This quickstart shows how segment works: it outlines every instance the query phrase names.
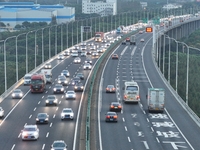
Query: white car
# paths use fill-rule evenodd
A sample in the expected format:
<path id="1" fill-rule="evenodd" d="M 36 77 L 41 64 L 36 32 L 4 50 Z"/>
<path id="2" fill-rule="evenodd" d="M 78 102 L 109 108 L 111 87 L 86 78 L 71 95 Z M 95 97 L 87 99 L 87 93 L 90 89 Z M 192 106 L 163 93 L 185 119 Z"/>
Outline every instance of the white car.
<path id="1" fill-rule="evenodd" d="M 72 57 L 78 57 L 78 51 L 73 51 L 71 54 Z"/>
<path id="2" fill-rule="evenodd" d="M 0 117 L 3 118 L 4 116 L 4 111 L 2 107 L 0 107 Z"/>
<path id="3" fill-rule="evenodd" d="M 19 98 L 21 99 L 23 97 L 23 93 L 21 89 L 15 89 L 12 94 L 12 98 L 14 99 Z"/>
<path id="4" fill-rule="evenodd" d="M 22 135 L 21 133 L 22 137 L 22 140 L 37 140 L 39 137 L 39 130 L 37 126 L 38 125 L 25 125 L 23 130 L 21 131 Z"/>
<path id="5" fill-rule="evenodd" d="M 86 50 L 88 48 L 85 46 L 81 46 L 80 50 L 81 49 L 82 50 Z"/>
<path id="6" fill-rule="evenodd" d="M 95 44 L 93 43 L 88 43 L 88 46 L 93 46 Z"/>
<path id="7" fill-rule="evenodd" d="M 24 85 L 30 85 L 31 79 L 32 74 L 26 74 L 23 79 L 24 79 Z"/>
<path id="8" fill-rule="evenodd" d="M 87 55 L 85 51 L 83 52 L 81 52 L 81 57 L 85 57 Z"/>
<path id="9" fill-rule="evenodd" d="M 81 45 L 82 46 L 86 46 L 87 45 L 86 42 L 82 42 Z"/>
<path id="10" fill-rule="evenodd" d="M 140 42 L 144 42 L 144 41 L 143 37 L 140 41 Z"/>
<path id="11" fill-rule="evenodd" d="M 61 113 L 61 120 L 68 119 L 69 119 L 73 120 L 74 118 L 74 113 L 72 109 L 73 108 L 63 108 L 62 112 Z"/>
<path id="12" fill-rule="evenodd" d="M 64 59 L 64 55 L 63 54 L 59 54 L 57 58 L 59 60 L 63 60 Z"/>
<path id="13" fill-rule="evenodd" d="M 98 53 L 102 53 L 103 52 L 103 48 L 98 48 L 97 51 Z"/>
<path id="14" fill-rule="evenodd" d="M 92 51 L 92 56 L 95 57 L 99 55 L 98 52 L 94 51 L 93 53 Z"/>
<path id="15" fill-rule="evenodd" d="M 70 90 L 71 91 L 67 91 L 65 95 L 65 98 L 68 99 L 76 99 L 76 93 L 74 91 Z"/>
<path id="16" fill-rule="evenodd" d="M 48 64 L 45 64 L 44 68 L 47 69 L 51 69 L 52 67 L 51 63 L 46 63 Z"/>
<path id="17" fill-rule="evenodd" d="M 81 59 L 82 58 L 76 57 L 73 62 L 76 63 L 81 63 Z"/>
<path id="18" fill-rule="evenodd" d="M 85 63 L 83 67 L 84 70 L 88 70 L 87 69 L 91 70 L 92 66 L 88 63 Z"/>

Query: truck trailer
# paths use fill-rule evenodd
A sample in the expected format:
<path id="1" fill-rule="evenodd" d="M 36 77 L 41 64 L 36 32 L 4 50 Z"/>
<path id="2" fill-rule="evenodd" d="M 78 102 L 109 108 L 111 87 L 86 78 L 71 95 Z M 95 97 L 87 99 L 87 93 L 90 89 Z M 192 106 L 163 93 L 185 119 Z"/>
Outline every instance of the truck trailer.
<path id="1" fill-rule="evenodd" d="M 130 40 L 130 45 L 136 45 L 136 39 L 135 35 L 131 35 Z"/>
<path id="2" fill-rule="evenodd" d="M 147 103 L 148 107 L 148 111 L 151 112 L 153 111 L 158 112 L 162 112 L 164 111 L 165 101 L 165 90 L 162 88 L 148 88 Z"/>
<path id="3" fill-rule="evenodd" d="M 51 84 L 52 82 L 52 69 L 41 69 L 41 74 L 44 74 L 46 78 L 46 82 Z"/>

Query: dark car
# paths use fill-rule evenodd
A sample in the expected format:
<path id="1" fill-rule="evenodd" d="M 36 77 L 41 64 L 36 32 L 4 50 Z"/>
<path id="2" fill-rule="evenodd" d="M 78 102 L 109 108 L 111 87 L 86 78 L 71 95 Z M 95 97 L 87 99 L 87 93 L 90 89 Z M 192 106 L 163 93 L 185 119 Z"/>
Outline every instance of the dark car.
<path id="1" fill-rule="evenodd" d="M 84 74 L 81 72 L 80 72 L 76 74 L 76 77 L 78 77 L 82 80 L 84 80 Z"/>
<path id="2" fill-rule="evenodd" d="M 52 145 L 51 144 L 51 149 L 54 150 L 67 150 L 67 144 L 63 141 L 61 140 L 57 140 L 59 141 L 54 141 Z"/>
<path id="3" fill-rule="evenodd" d="M 106 93 L 115 93 L 116 91 L 116 87 L 115 89 L 114 85 L 107 85 L 106 89 Z"/>
<path id="4" fill-rule="evenodd" d="M 84 87 L 83 83 L 77 83 L 74 87 L 74 91 L 76 92 L 80 92 L 78 91 L 82 92 L 84 88 Z"/>
<path id="5" fill-rule="evenodd" d="M 63 85 L 67 85 L 68 83 L 68 82 L 67 78 L 63 75 L 59 75 L 58 78 L 58 83 Z"/>
<path id="6" fill-rule="evenodd" d="M 105 121 L 108 122 L 117 122 L 118 121 L 118 117 L 116 112 L 107 112 L 106 115 Z"/>
<path id="7" fill-rule="evenodd" d="M 49 115 L 46 113 L 39 113 L 36 118 L 36 124 L 39 123 L 43 124 L 44 122 L 44 124 L 47 123 L 48 125 L 49 119 Z"/>
<path id="8" fill-rule="evenodd" d="M 92 51 L 91 50 L 87 50 L 86 53 L 87 55 L 91 55 L 92 53 Z"/>
<path id="9" fill-rule="evenodd" d="M 45 100 L 46 106 L 49 105 L 53 105 L 57 106 L 58 101 L 55 95 L 48 95 L 46 101 Z"/>
<path id="10" fill-rule="evenodd" d="M 56 84 L 54 88 L 53 89 L 54 93 L 64 93 L 64 88 L 62 84 Z"/>
<path id="11" fill-rule="evenodd" d="M 121 111 L 122 107 L 122 105 L 118 102 L 111 102 L 110 107 L 110 111 Z"/>
<path id="12" fill-rule="evenodd" d="M 65 75 L 63 76 L 68 77 L 70 76 L 70 74 L 68 70 L 62 70 L 61 75 Z"/>
<path id="13" fill-rule="evenodd" d="M 78 77 L 74 77 L 72 80 L 71 84 L 73 85 L 77 85 L 76 84 L 81 82 L 81 79 Z"/>

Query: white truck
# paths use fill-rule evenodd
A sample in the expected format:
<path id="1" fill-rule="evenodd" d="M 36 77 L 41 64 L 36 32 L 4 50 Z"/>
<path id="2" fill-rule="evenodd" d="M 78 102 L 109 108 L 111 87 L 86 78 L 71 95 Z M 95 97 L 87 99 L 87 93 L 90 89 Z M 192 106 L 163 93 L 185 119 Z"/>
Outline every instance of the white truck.
<path id="1" fill-rule="evenodd" d="M 148 104 L 147 103 L 148 107 L 148 111 L 150 112 L 153 111 L 162 112 L 164 111 L 165 99 L 165 90 L 162 88 L 148 88 L 147 102 Z"/>
<path id="2" fill-rule="evenodd" d="M 140 100 L 139 91 L 139 87 L 137 83 L 138 82 L 132 81 L 126 81 L 124 84 L 123 91 L 124 89 L 124 96 L 123 98 L 124 102 L 133 102 L 138 103 Z"/>
<path id="3" fill-rule="evenodd" d="M 131 35 L 130 40 L 130 45 L 136 45 L 136 39 L 135 35 Z"/>
<path id="4" fill-rule="evenodd" d="M 51 84 L 52 82 L 52 70 L 50 69 L 41 69 L 41 73 L 44 74 L 45 74 L 46 80 L 46 82 Z"/>

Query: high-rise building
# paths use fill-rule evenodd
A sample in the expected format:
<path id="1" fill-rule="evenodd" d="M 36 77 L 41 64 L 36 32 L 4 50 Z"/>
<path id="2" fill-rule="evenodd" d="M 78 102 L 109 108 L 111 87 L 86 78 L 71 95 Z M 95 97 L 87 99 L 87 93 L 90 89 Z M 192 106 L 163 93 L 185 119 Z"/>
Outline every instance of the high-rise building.
<path id="1" fill-rule="evenodd" d="M 117 14 L 117 0 L 106 0 L 106 2 L 101 1 L 93 2 L 89 1 L 91 0 L 82 0 L 82 13 L 89 14 L 96 13 L 102 15 L 100 16 L 115 15 Z"/>

